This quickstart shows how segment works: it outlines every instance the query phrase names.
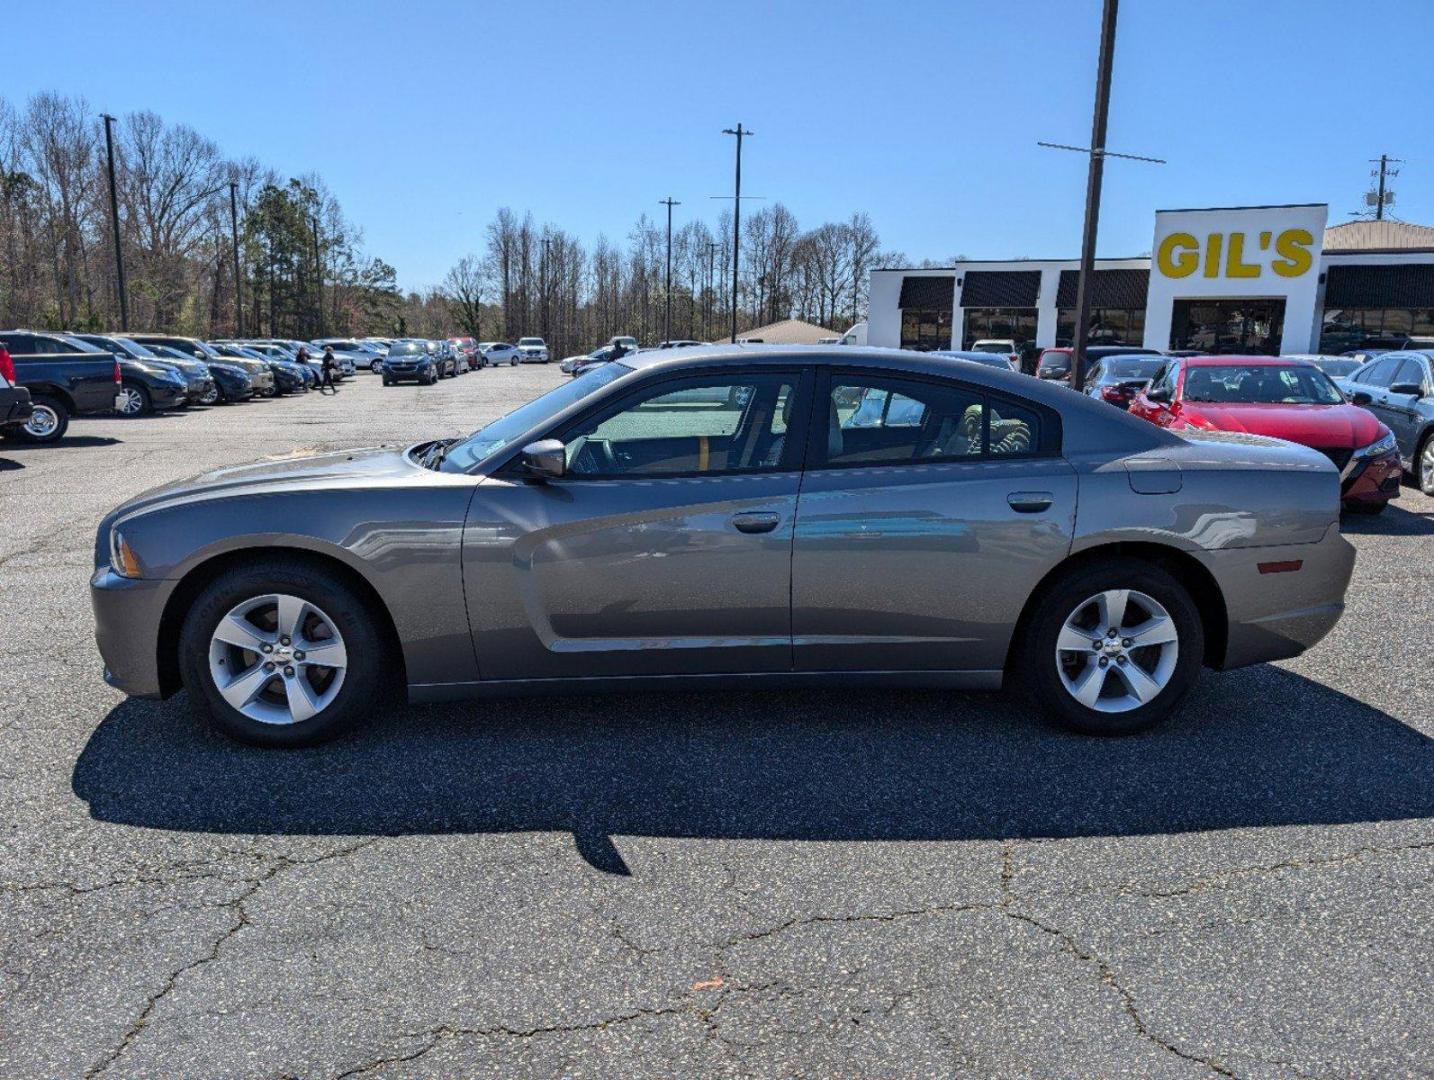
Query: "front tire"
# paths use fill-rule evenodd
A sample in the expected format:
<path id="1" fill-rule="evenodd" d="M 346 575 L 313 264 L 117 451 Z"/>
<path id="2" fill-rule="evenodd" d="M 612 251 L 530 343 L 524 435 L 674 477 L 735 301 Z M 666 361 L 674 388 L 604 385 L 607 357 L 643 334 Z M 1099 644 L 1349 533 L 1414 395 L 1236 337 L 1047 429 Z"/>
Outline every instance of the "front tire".
<path id="1" fill-rule="evenodd" d="M 228 736 L 261 747 L 307 746 L 330 738 L 362 721 L 373 703 L 385 699 L 384 656 L 390 647 L 379 629 L 374 613 L 340 576 L 327 568 L 294 559 L 278 558 L 224 572 L 199 595 L 185 619 L 179 639 L 179 667 L 193 709 L 200 718 Z"/>
<path id="2" fill-rule="evenodd" d="M 1434 433 L 1427 434 L 1414 457 L 1415 483 L 1424 495 L 1434 497 Z"/>
<path id="3" fill-rule="evenodd" d="M 1008 681 L 1028 686 L 1045 714 L 1056 723 L 1080 733 L 1106 736 L 1134 734 L 1152 727 L 1170 713 L 1197 680 L 1204 655 L 1204 631 L 1199 613 L 1187 590 L 1166 571 L 1150 563 L 1131 559 L 1112 559 L 1071 570 L 1043 592 L 1025 625 L 1025 644 L 1014 656 L 1016 670 L 1008 671 Z"/>

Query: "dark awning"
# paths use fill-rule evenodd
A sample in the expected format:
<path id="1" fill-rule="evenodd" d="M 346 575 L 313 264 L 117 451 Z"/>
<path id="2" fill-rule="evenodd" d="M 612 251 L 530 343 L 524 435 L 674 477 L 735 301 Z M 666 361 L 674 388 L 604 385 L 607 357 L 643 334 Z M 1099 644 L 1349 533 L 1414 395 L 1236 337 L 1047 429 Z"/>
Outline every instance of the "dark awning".
<path id="1" fill-rule="evenodd" d="M 1034 308 L 1037 304 L 1041 275 L 1039 271 L 968 271 L 964 275 L 961 303 L 962 308 L 985 307 Z"/>
<path id="2" fill-rule="evenodd" d="M 1142 309 L 1146 308 L 1149 280 L 1149 269 L 1098 269 L 1093 271 L 1090 289 L 1092 307 Z M 1062 270 L 1060 276 L 1057 297 L 1057 308 L 1073 308 L 1076 303 L 1078 272 L 1073 270 Z"/>
<path id="3" fill-rule="evenodd" d="M 1325 306 L 1340 308 L 1434 308 L 1434 264 L 1330 266 L 1326 274 Z"/>
<path id="4" fill-rule="evenodd" d="M 954 310 L 955 276 L 903 276 L 899 305 L 900 309 L 913 310 Z"/>

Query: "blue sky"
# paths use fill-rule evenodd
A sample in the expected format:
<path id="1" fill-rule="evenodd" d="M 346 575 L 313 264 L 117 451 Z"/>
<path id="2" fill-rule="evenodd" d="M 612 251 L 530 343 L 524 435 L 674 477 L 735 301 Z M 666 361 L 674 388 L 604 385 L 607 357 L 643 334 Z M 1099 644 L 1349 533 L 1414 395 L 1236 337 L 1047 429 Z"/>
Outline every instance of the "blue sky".
<path id="1" fill-rule="evenodd" d="M 757 132 L 744 153 L 744 189 L 786 202 L 804 225 L 868 210 L 886 246 L 919 258 L 1070 257 L 1078 252 L 1086 166 L 1083 156 L 1036 148 L 1037 139 L 1084 144 L 1089 137 L 1100 0 L 869 3 L 567 3 L 308 2 L 199 4 L 17 2 L 6 15 L 9 49 L 0 93 L 17 103 L 40 89 L 82 94 L 107 112 L 147 109 L 199 129 L 232 156 L 253 155 L 288 175 L 318 170 L 365 233 L 367 249 L 393 263 L 405 288 L 436 283 L 455 259 L 482 246 L 482 227 L 502 204 L 582 234 L 623 238 L 642 211 L 658 216 L 660 197 L 677 197 L 676 220 L 715 218 L 731 185 L 732 140 L 718 133 L 739 120 Z M 1410 58 L 1401 77 L 1386 63 L 1392 43 L 1434 41 L 1434 1 L 1126 0 L 1120 8 L 1109 147 L 1167 158 L 1166 167 L 1115 161 L 1107 166 L 1099 254 L 1133 256 L 1149 249 L 1156 208 L 1329 201 L 1332 224 L 1358 207 L 1372 158 L 1385 151 L 1406 159 L 1395 214 L 1434 225 L 1434 132 L 1425 64 Z"/>

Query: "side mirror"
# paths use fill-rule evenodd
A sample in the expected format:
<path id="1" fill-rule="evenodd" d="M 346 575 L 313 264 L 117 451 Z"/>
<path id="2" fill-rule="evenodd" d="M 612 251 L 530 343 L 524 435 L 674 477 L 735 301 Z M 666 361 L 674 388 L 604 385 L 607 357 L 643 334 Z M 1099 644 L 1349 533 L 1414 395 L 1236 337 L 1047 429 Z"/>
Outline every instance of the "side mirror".
<path id="1" fill-rule="evenodd" d="M 1405 383 L 1390 386 L 1390 394 L 1422 397 L 1422 388 L 1419 384 Z"/>
<path id="2" fill-rule="evenodd" d="M 1170 393 L 1168 389 L 1162 388 L 1152 388 L 1146 392 L 1146 396 L 1147 400 L 1158 403 L 1165 404 L 1170 402 Z"/>
<path id="3" fill-rule="evenodd" d="M 534 442 L 524 447 L 520 454 L 519 460 L 524 471 L 534 477 L 546 479 L 550 478 L 554 479 L 564 477 L 566 469 L 566 455 L 564 443 L 556 439 L 547 439 Z"/>
<path id="4" fill-rule="evenodd" d="M 1358 391 L 1353 393 L 1350 399 L 1352 403 L 1358 406 L 1366 406 L 1372 403 L 1372 396 L 1366 392 Z"/>

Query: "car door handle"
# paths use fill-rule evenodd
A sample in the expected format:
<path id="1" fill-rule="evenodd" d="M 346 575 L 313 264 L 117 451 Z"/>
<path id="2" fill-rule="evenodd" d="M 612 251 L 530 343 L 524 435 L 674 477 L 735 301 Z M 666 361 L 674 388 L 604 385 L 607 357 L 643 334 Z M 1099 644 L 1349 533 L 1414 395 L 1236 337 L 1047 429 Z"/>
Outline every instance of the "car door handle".
<path id="1" fill-rule="evenodd" d="M 1049 509 L 1053 502 L 1053 496 L 1050 492 L 1030 491 L 1011 492 L 1007 498 L 1008 505 L 1019 513 L 1036 513 Z"/>
<path id="2" fill-rule="evenodd" d="M 762 512 L 736 514 L 731 520 L 731 524 L 739 531 L 748 534 L 757 534 L 769 532 L 775 529 L 780 522 L 780 515 L 776 513 Z"/>

